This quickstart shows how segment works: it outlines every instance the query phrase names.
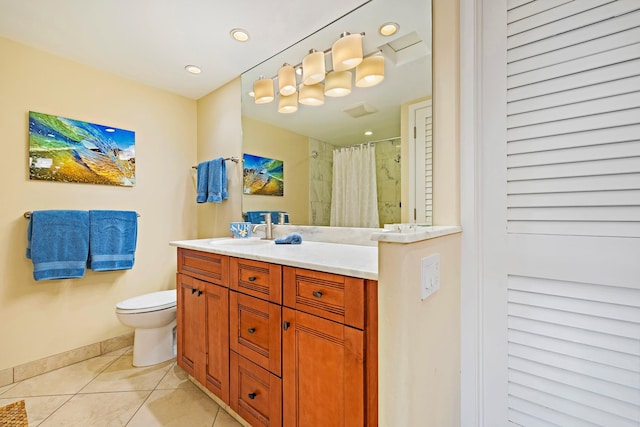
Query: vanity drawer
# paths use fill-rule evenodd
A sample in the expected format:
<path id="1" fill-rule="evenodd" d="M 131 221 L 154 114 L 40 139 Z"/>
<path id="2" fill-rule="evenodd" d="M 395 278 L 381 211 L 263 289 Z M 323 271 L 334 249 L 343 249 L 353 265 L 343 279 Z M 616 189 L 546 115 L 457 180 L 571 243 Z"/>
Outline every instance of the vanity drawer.
<path id="1" fill-rule="evenodd" d="M 282 426 L 282 383 L 281 379 L 269 372 L 234 352 L 231 352 L 230 357 L 230 407 L 253 426 Z"/>
<path id="2" fill-rule="evenodd" d="M 234 351 L 275 374 L 281 377 L 281 306 L 254 297 L 231 291 L 230 296 L 230 348 Z"/>
<path id="3" fill-rule="evenodd" d="M 229 256 L 211 253 L 181 248 L 178 248 L 177 254 L 178 258 L 178 272 L 192 276 L 205 281 L 228 287 L 229 279 L 228 272 Z"/>
<path id="4" fill-rule="evenodd" d="M 282 266 L 264 262 L 231 257 L 230 260 L 230 289 L 279 304 L 282 304 Z"/>
<path id="5" fill-rule="evenodd" d="M 365 306 L 364 302 L 365 292 L 364 279 L 355 278 L 285 266 L 283 272 L 283 289 L 285 306 L 312 314 L 357 328 L 364 329 L 365 317 Z"/>

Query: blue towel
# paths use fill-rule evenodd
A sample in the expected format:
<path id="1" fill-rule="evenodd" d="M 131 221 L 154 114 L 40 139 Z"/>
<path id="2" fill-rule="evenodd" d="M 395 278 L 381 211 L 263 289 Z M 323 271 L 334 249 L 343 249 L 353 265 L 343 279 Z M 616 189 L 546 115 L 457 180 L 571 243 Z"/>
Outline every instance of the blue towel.
<path id="1" fill-rule="evenodd" d="M 203 203 L 207 201 L 207 192 L 209 176 L 209 162 L 203 162 L 197 165 L 197 192 L 196 203 Z"/>
<path id="2" fill-rule="evenodd" d="M 216 159 L 209 161 L 208 170 L 208 177 L 207 197 L 206 201 L 209 202 L 221 203 L 221 201 L 228 198 L 227 187 L 226 166 L 224 158 L 221 157 Z"/>
<path id="3" fill-rule="evenodd" d="M 89 248 L 89 216 L 88 211 L 60 210 L 32 211 L 27 233 L 28 242 L 26 256 L 33 261 L 34 269 L 33 276 L 36 281 L 69 278 L 80 278 L 84 276 L 85 266 Z"/>
<path id="4" fill-rule="evenodd" d="M 125 270 L 133 268 L 137 237 L 137 212 L 127 211 L 89 210 L 90 223 L 89 254 L 87 266 L 95 271 Z"/>
<path id="5" fill-rule="evenodd" d="M 276 244 L 301 244 L 302 242 L 302 236 L 298 233 L 297 232 L 293 232 L 282 238 L 275 239 L 274 242 Z"/>

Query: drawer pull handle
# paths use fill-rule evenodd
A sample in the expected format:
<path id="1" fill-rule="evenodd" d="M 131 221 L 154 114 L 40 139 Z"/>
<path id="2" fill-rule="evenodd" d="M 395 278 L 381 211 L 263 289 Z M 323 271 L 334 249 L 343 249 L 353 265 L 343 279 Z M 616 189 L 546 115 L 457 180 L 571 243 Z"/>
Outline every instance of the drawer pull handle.
<path id="1" fill-rule="evenodd" d="M 248 276 L 248 280 L 251 282 L 253 282 L 258 278 L 254 276 L 250 276 L 249 278 Z"/>
<path id="2" fill-rule="evenodd" d="M 286 321 L 284 321 L 283 324 L 283 328 L 285 331 L 289 329 L 290 325 L 290 322 Z"/>
<path id="3" fill-rule="evenodd" d="M 198 290 L 197 297 L 198 295 L 198 297 L 202 295 L 203 291 L 202 290 Z"/>
<path id="4" fill-rule="evenodd" d="M 253 400 L 258 395 L 254 392 L 248 394 L 249 399 Z"/>
<path id="5" fill-rule="evenodd" d="M 195 294 L 195 293 L 197 290 L 194 286 L 191 290 L 191 293 L 194 294 Z"/>
<path id="6" fill-rule="evenodd" d="M 320 291 L 313 291 L 313 296 L 317 298 L 321 298 L 323 295 L 324 294 Z"/>
<path id="7" fill-rule="evenodd" d="M 246 331 L 250 334 L 251 334 L 255 333 L 256 329 L 257 328 L 250 328 Z"/>

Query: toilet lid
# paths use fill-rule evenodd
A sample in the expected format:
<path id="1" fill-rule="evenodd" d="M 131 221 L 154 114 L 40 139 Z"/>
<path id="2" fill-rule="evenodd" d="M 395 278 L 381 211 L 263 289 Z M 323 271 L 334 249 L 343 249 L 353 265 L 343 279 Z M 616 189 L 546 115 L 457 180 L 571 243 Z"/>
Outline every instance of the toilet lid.
<path id="1" fill-rule="evenodd" d="M 160 309 L 175 306 L 176 304 L 176 290 L 169 290 L 165 291 L 161 291 L 145 294 L 122 301 L 116 304 L 116 309 L 127 310 L 135 310 L 152 308 L 156 309 Z"/>

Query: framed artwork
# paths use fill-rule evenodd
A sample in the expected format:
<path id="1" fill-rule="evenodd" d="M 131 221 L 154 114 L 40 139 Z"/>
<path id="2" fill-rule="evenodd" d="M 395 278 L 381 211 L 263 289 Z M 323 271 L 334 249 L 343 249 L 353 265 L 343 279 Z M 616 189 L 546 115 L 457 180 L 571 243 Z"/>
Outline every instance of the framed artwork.
<path id="1" fill-rule="evenodd" d="M 135 186 L 135 132 L 77 120 L 29 111 L 29 163 L 30 179 L 52 181 L 129 186 Z"/>
<path id="2" fill-rule="evenodd" d="M 249 195 L 260 195 L 283 196 L 284 185 L 283 178 L 283 161 L 266 158 L 245 153 L 243 156 L 244 167 L 243 172 L 243 193 Z"/>

